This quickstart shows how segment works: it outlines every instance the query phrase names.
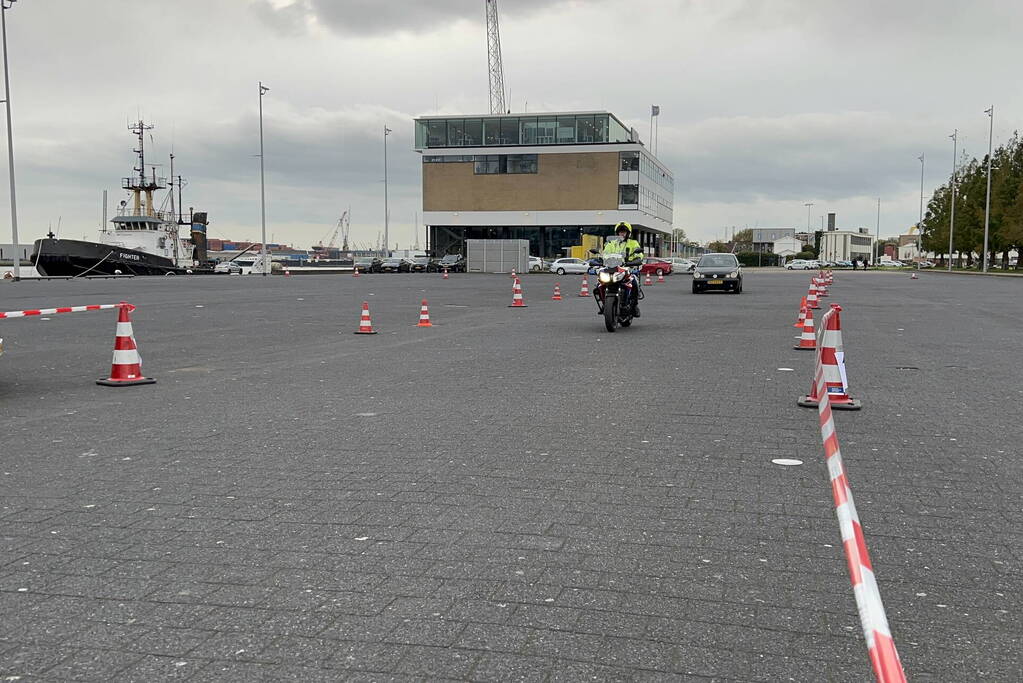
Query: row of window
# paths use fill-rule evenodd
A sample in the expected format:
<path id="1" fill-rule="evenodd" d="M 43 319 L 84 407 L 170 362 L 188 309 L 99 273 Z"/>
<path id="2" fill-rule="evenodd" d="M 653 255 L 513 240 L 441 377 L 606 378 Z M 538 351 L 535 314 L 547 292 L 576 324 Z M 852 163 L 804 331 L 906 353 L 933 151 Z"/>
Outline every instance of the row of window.
<path id="1" fill-rule="evenodd" d="M 474 174 L 534 174 L 538 172 L 538 154 L 522 154 L 520 155 L 450 155 L 446 156 L 428 155 L 423 155 L 423 163 L 445 163 L 474 162 Z"/>
<path id="2" fill-rule="evenodd" d="M 590 115 L 507 116 L 487 118 L 427 119 L 416 121 L 416 147 L 420 149 L 435 147 L 518 145 L 538 145 L 596 143 L 622 143 L 631 141 L 631 133 L 612 115 L 606 114 Z"/>

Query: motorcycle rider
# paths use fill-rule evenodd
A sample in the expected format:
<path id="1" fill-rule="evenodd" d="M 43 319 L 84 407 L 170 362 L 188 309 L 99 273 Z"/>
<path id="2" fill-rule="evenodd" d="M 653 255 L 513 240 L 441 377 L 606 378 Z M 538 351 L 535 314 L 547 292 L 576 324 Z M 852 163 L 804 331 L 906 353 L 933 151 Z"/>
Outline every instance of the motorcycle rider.
<path id="1" fill-rule="evenodd" d="M 609 238 L 604 245 L 602 255 L 621 254 L 627 263 L 644 258 L 642 247 L 638 241 L 632 238 L 632 227 L 630 223 L 622 221 L 615 225 L 615 237 Z M 640 289 L 640 282 L 638 277 L 631 273 L 633 297 L 633 311 L 636 318 L 640 317 L 639 303 Z"/>

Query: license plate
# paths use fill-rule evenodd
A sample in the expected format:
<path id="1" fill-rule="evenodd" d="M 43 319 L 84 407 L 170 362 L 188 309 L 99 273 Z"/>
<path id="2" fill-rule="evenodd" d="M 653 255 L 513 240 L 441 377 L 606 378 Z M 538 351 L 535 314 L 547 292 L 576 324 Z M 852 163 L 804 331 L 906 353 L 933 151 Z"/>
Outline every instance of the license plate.
<path id="1" fill-rule="evenodd" d="M 713 279 L 708 281 L 708 284 L 716 285 L 720 285 L 723 284 L 723 280 L 719 279 Z"/>

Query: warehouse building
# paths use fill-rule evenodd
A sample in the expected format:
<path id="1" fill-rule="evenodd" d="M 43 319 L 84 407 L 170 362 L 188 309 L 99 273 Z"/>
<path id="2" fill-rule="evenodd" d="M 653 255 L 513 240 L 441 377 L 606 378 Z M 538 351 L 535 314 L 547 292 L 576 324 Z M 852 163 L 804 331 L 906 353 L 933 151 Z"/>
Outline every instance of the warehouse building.
<path id="1" fill-rule="evenodd" d="M 560 257 L 587 242 L 586 236 L 607 237 L 619 220 L 633 224 L 636 238 L 650 255 L 663 253 L 672 225 L 674 185 L 672 173 L 644 146 L 635 130 L 628 129 L 615 115 L 604 111 L 535 114 L 422 117 L 415 119 L 415 148 L 422 156 L 423 218 L 427 226 L 428 250 L 438 255 L 465 252 L 466 239 L 527 239 L 532 255 L 550 258 Z"/>

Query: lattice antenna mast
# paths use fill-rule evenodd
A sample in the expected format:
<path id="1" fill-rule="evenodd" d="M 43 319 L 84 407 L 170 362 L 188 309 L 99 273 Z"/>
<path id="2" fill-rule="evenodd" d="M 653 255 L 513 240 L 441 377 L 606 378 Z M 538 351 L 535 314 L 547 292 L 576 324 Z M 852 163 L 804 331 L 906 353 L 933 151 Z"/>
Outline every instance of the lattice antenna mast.
<path id="1" fill-rule="evenodd" d="M 501 113 L 506 113 L 504 78 L 500 39 L 497 0 L 485 0 L 486 7 L 488 56 L 489 74 L 490 110 L 492 114 Z"/>

